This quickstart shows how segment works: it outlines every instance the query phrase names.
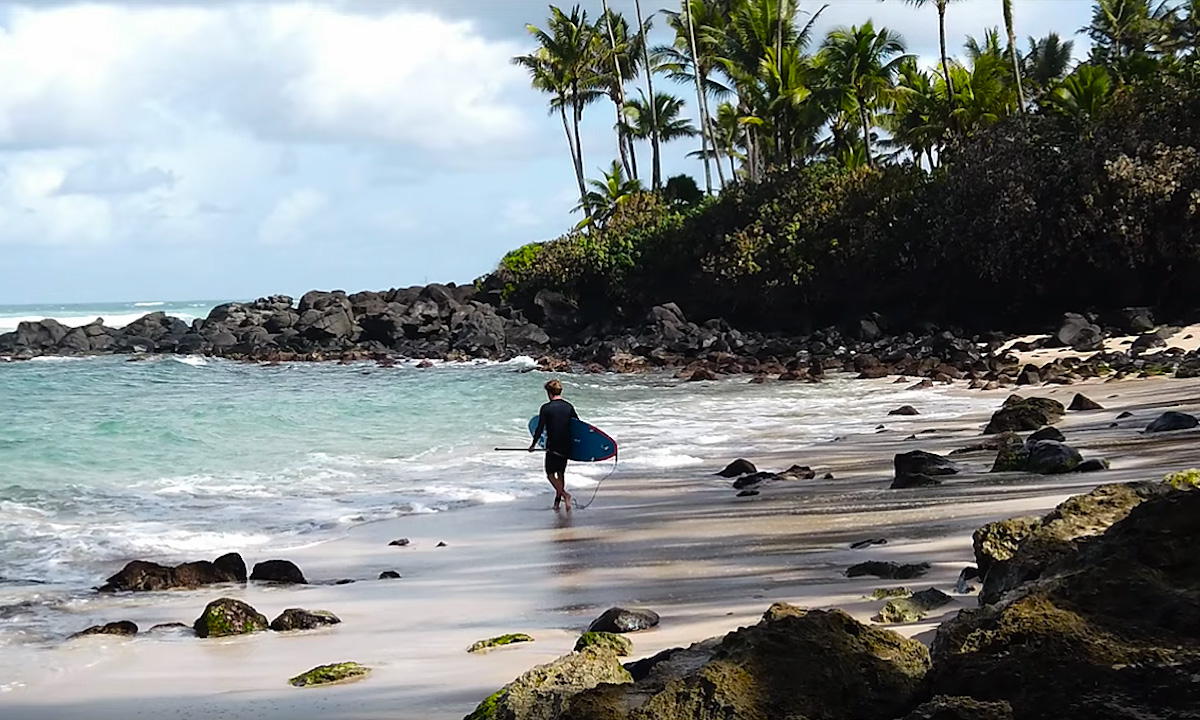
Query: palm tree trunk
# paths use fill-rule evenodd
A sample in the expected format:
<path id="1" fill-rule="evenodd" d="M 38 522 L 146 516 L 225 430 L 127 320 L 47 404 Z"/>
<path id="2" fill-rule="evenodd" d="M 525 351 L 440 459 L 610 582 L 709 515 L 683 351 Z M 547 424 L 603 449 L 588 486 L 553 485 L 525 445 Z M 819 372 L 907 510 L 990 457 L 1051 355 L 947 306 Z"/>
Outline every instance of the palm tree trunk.
<path id="1" fill-rule="evenodd" d="M 713 190 L 711 168 L 708 147 L 708 137 L 705 107 L 703 98 L 704 92 L 699 71 L 699 62 L 691 10 L 691 0 L 683 0 L 684 7 L 689 36 L 689 46 L 693 68 L 693 72 L 701 123 L 702 156 L 704 164 L 707 194 L 711 195 Z"/>
<path id="2" fill-rule="evenodd" d="M 635 0 L 635 5 L 646 71 L 648 98 L 650 105 L 652 131 L 650 137 L 652 148 L 652 189 L 656 190 L 660 189 L 661 184 L 660 140 L 658 134 L 657 110 L 654 102 L 653 75 L 648 47 L 645 35 L 645 26 L 641 9 L 640 0 Z"/>
<path id="3" fill-rule="evenodd" d="M 573 83 L 572 110 L 574 146 L 574 162 L 577 180 L 581 195 L 581 201 L 587 194 L 584 172 L 584 164 L 580 128 L 580 124 L 583 108 L 578 96 L 578 85 Z M 591 216 L 590 209 L 585 208 L 585 212 L 590 219 Z"/>
<path id="4" fill-rule="evenodd" d="M 941 62 L 947 89 L 947 93 L 949 104 L 954 105 L 954 93 L 951 78 L 949 71 L 946 48 L 945 21 L 946 4 L 947 0 L 938 0 L 937 8 L 939 16 L 939 35 Z"/>
<path id="5" fill-rule="evenodd" d="M 1003 14 L 1008 38 L 1010 58 L 1012 63 L 1018 98 L 1019 113 L 1026 113 L 1026 103 L 1022 84 L 1021 69 L 1017 54 L 1013 18 L 1012 0 L 1003 0 Z"/>
<path id="6" fill-rule="evenodd" d="M 579 154 L 576 145 L 576 140 L 572 132 L 567 116 L 565 103 L 559 105 L 560 115 L 567 140 L 577 180 L 580 193 L 580 201 L 584 208 L 586 214 L 590 217 L 590 211 L 584 201 L 587 193 L 581 165 L 578 161 Z"/>
<path id="7" fill-rule="evenodd" d="M 869 114 L 864 99 L 860 97 L 858 101 L 863 129 L 863 135 L 866 160 L 868 167 L 874 167 L 874 163 L 871 151 L 871 130 Z"/>
<path id="8" fill-rule="evenodd" d="M 625 136 L 624 125 L 622 121 L 623 109 L 625 105 L 624 83 L 620 63 L 620 57 L 617 52 L 615 33 L 607 0 L 602 0 L 603 12 L 605 16 L 612 54 L 615 76 L 617 80 L 615 106 L 616 104 L 617 120 L 616 130 L 618 137 L 618 143 L 621 162 L 627 177 L 636 178 L 629 161 Z"/>

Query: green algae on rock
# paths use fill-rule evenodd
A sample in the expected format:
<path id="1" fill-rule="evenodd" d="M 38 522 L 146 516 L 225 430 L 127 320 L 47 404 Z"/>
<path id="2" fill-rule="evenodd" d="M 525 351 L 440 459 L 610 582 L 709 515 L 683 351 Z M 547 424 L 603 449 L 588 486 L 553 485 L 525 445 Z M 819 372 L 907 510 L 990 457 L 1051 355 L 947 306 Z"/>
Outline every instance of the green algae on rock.
<path id="1" fill-rule="evenodd" d="M 511 633 L 475 642 L 468 648 L 467 652 L 474 653 L 508 645 L 522 643 L 533 642 L 535 638 L 523 633 Z"/>
<path id="2" fill-rule="evenodd" d="M 631 684 L 633 679 L 613 651 L 589 647 L 580 652 L 575 652 L 551 662 L 531 669 L 486 699 L 469 716 L 465 720 L 551 720 L 560 717 L 574 695 L 602 684 Z"/>
<path id="3" fill-rule="evenodd" d="M 926 617 L 930 611 L 940 608 L 951 602 L 951 597 L 934 588 L 930 588 L 914 594 L 910 597 L 893 599 L 885 604 L 876 618 L 878 622 L 889 624 L 902 624 L 918 622 Z"/>
<path id="4" fill-rule="evenodd" d="M 1200 469 L 1194 469 L 1172 473 L 1166 476 L 1163 482 L 1178 490 L 1200 489 Z"/>
<path id="5" fill-rule="evenodd" d="M 221 598 L 210 603 L 199 618 L 194 622 L 193 627 L 198 637 L 221 637 L 250 634 L 267 630 L 269 628 L 267 618 L 245 602 L 230 598 Z"/>
<path id="6" fill-rule="evenodd" d="M 288 681 L 290 685 L 297 687 L 309 687 L 347 682 L 363 678 L 370 674 L 371 669 L 356 662 L 344 662 L 320 666 L 292 678 Z"/>
<path id="7" fill-rule="evenodd" d="M 574 649 L 577 652 L 589 647 L 611 650 L 619 656 L 627 656 L 631 654 L 633 646 L 632 641 L 623 635 L 614 633 L 594 631 L 595 632 L 586 632 L 578 639 Z"/>
<path id="8" fill-rule="evenodd" d="M 893 588 L 876 588 L 867 598 L 875 600 L 884 600 L 894 598 L 904 598 L 912 595 L 912 591 L 906 587 L 897 587 Z"/>

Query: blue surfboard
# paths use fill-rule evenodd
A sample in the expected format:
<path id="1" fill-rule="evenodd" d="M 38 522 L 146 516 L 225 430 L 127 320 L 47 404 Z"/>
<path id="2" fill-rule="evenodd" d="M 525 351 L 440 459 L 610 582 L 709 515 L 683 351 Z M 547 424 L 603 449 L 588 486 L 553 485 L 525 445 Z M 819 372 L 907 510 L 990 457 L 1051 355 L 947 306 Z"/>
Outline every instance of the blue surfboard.
<path id="1" fill-rule="evenodd" d="M 593 462 L 607 460 L 617 455 L 617 444 L 615 440 L 599 429 L 574 417 L 571 423 L 573 446 L 569 460 L 581 462 Z M 528 426 L 531 437 L 536 430 L 539 418 L 535 416 L 529 420 Z M 538 447 L 544 449 L 545 445 L 545 432 L 539 440 Z"/>

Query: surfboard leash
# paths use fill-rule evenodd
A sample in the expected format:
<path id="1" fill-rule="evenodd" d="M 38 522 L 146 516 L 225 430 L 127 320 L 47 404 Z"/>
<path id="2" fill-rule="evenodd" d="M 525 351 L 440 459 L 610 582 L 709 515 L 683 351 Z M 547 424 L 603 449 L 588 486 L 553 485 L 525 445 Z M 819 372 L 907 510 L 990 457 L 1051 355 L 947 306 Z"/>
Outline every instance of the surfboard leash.
<path id="1" fill-rule="evenodd" d="M 619 463 L 619 446 L 614 451 L 614 463 L 613 467 L 605 477 L 598 481 L 588 502 L 584 504 L 572 498 L 573 507 L 577 509 L 587 509 L 594 501 L 599 489 L 603 482 L 611 477 L 615 472 Z"/>

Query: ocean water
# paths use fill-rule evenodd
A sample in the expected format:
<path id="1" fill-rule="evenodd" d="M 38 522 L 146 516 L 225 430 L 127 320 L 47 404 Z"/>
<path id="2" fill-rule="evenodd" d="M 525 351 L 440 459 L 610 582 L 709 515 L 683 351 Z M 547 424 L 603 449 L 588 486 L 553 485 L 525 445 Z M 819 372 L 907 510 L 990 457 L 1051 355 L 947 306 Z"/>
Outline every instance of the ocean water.
<path id="1" fill-rule="evenodd" d="M 211 308 L 218 305 L 220 301 L 167 301 L 149 300 L 143 301 L 116 303 L 22 305 L 0 305 L 0 335 L 15 330 L 20 322 L 41 320 L 45 318 L 53 318 L 70 327 L 85 325 L 102 317 L 106 326 L 120 328 L 149 313 L 161 311 L 190 323 L 194 318 L 206 316 Z"/>
<path id="2" fill-rule="evenodd" d="M 522 447 L 528 443 L 527 422 L 545 399 L 540 385 L 547 379 L 527 357 L 506 363 L 442 364 L 425 370 L 408 363 L 385 369 L 370 363 L 255 365 L 197 357 L 166 356 L 130 363 L 125 357 L 49 358 L 0 364 L 0 649 L 15 644 L 54 648 L 73 627 L 54 610 L 90 593 L 107 576 L 134 558 L 169 563 L 211 558 L 235 550 L 254 558 L 337 539 L 357 524 L 415 513 L 447 512 L 478 503 L 503 503 L 537 494 L 551 500 L 538 455 L 493 452 L 497 446 Z M 608 431 L 620 443 L 619 463 L 571 464 L 567 485 L 585 493 L 609 473 L 645 476 L 659 471 L 710 473 L 732 458 L 795 451 L 841 436 L 872 431 L 888 409 L 915 401 L 946 418 L 982 410 L 990 402 L 940 389 L 917 391 L 846 379 L 814 385 L 785 383 L 750 385 L 741 377 L 713 383 L 686 383 L 664 375 L 569 375 L 562 378 L 581 416 Z"/>

